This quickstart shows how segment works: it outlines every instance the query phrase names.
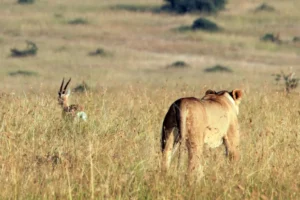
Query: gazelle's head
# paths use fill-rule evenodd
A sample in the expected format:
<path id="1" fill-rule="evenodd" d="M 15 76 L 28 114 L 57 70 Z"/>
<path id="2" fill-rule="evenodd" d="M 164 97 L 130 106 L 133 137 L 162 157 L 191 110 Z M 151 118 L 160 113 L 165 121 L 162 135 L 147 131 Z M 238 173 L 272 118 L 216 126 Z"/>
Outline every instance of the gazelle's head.
<path id="1" fill-rule="evenodd" d="M 64 78 L 63 78 L 60 88 L 60 90 L 58 92 L 58 101 L 59 105 L 64 106 L 68 106 L 68 98 L 70 94 L 70 89 L 68 89 L 68 91 L 67 89 L 69 82 L 70 84 L 71 78 L 69 80 L 64 87 Z M 67 91 L 66 93 L 66 89 Z"/>

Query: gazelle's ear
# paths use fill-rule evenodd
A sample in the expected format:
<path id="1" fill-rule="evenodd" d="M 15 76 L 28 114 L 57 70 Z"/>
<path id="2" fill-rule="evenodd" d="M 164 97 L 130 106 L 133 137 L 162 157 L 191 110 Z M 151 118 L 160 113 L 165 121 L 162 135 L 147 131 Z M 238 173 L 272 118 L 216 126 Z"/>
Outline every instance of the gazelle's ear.
<path id="1" fill-rule="evenodd" d="M 205 95 L 212 94 L 216 94 L 216 92 L 212 90 L 210 90 L 210 89 L 206 91 L 205 94 Z"/>

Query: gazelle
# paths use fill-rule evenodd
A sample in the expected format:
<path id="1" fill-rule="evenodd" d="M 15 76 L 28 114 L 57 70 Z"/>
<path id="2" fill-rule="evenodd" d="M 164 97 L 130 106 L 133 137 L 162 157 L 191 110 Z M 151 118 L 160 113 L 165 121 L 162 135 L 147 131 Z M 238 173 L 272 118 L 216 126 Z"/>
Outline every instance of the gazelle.
<path id="1" fill-rule="evenodd" d="M 68 91 L 67 88 L 71 80 L 71 77 L 68 81 L 64 87 L 64 78 L 63 78 L 58 95 L 58 102 L 60 106 L 61 104 L 62 110 L 62 115 L 64 119 L 68 119 L 75 120 L 82 119 L 80 120 L 86 121 L 87 119 L 87 115 L 83 110 L 83 106 L 76 104 L 69 105 L 69 97 L 71 92 L 69 88 Z M 67 90 L 67 94 L 66 91 L 66 89 Z"/>

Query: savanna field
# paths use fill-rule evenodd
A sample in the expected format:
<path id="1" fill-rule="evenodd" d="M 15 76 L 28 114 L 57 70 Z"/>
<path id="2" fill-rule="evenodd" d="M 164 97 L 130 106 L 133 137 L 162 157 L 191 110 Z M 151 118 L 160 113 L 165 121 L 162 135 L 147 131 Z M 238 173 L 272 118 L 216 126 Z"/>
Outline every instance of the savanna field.
<path id="1" fill-rule="evenodd" d="M 0 7 L 0 120 L 0 199 L 264 199 L 300 199 L 300 91 L 297 87 L 286 93 L 284 80 L 276 81 L 274 74 L 283 74 L 295 73 L 295 78 L 300 77 L 300 42 L 296 40 L 300 35 L 300 1 L 290 0 L 251 0 L 229 0 L 224 10 L 214 15 L 195 13 L 182 15 L 157 11 L 165 2 L 161 0 L 141 1 L 137 0 L 83 1 L 36 0 L 33 4 L 23 5 L 11 0 L 0 0 Z M 180 97 L 193 96 L 201 98 L 207 89 L 230 90 L 238 88 L 242 89 L 244 94 L 240 107 L 239 119 L 241 130 L 240 161 L 232 164 L 224 157 L 224 146 L 213 149 L 205 148 L 202 161 L 205 175 L 197 184 L 186 184 L 186 165 L 178 169 L 175 155 L 168 176 L 161 174 L 160 134 L 162 121 L 171 103 Z M 88 122 L 73 123 L 62 120 L 62 110 L 57 101 L 57 93 L 63 77 L 72 77 L 71 89 L 85 82 L 89 90 L 71 93 L 70 102 L 83 105 L 88 116 Z M 181 27 L 189 27 L 201 16 L 217 23 L 222 31 L 214 32 L 185 30 Z M 38 49 L 35 56 L 11 56 L 11 49 L 26 49 L 26 41 L 34 42 Z M 232 72 L 208 72 L 204 70 L 217 65 L 226 66 Z M 261 41 L 262 37 L 268 33 L 276 34 L 276 41 Z M 274 10 L 256 10 L 264 2 Z M 171 64 L 185 63 L 188 67 L 177 67 Z"/>

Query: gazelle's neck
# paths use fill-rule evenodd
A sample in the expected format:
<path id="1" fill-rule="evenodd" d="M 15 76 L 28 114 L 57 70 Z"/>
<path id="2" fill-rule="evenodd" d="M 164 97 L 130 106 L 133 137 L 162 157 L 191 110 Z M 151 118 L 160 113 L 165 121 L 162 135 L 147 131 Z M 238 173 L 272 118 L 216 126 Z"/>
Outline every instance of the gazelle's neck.
<path id="1" fill-rule="evenodd" d="M 67 98 L 63 101 L 62 108 L 68 108 L 69 106 L 68 98 Z"/>

